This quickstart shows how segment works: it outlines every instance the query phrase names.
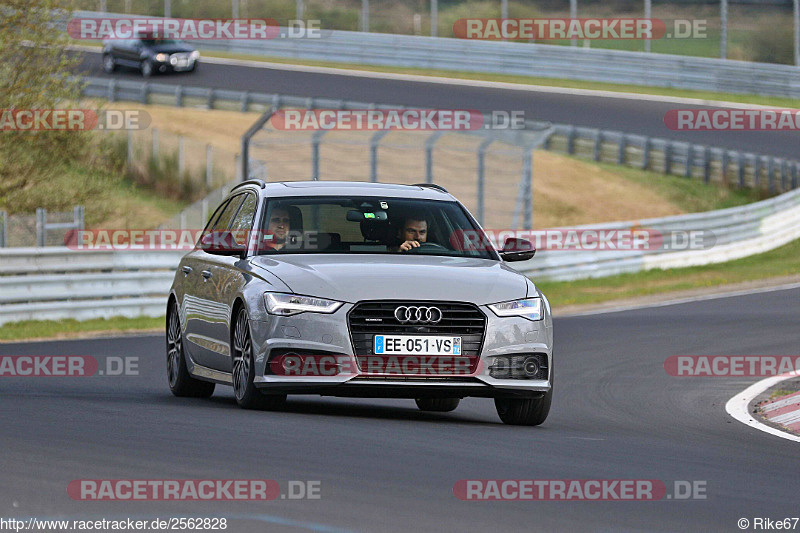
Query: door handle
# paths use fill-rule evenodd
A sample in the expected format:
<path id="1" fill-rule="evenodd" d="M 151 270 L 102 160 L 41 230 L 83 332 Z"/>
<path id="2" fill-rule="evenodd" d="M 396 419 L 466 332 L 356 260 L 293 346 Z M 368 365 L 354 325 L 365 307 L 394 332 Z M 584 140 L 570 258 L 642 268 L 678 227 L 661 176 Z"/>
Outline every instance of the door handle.
<path id="1" fill-rule="evenodd" d="M 187 275 L 189 274 L 194 270 L 189 266 L 184 266 L 183 265 L 182 270 L 186 276 Z"/>
<path id="2" fill-rule="evenodd" d="M 207 280 L 212 277 L 212 273 L 210 271 L 206 270 L 205 270 L 201 273 L 204 279 Z"/>

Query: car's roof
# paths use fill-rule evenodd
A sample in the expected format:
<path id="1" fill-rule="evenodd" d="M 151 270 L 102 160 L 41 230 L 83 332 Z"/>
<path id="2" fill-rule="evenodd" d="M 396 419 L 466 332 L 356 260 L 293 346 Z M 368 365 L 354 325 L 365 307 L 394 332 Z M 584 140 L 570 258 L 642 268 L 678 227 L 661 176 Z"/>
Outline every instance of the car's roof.
<path id="1" fill-rule="evenodd" d="M 293 181 L 291 182 L 274 182 L 266 183 L 263 188 L 253 183 L 254 188 L 261 189 L 264 196 L 269 197 L 339 196 L 377 196 L 393 198 L 444 200 L 451 201 L 456 199 L 451 195 L 438 188 L 425 186 L 351 181 Z"/>

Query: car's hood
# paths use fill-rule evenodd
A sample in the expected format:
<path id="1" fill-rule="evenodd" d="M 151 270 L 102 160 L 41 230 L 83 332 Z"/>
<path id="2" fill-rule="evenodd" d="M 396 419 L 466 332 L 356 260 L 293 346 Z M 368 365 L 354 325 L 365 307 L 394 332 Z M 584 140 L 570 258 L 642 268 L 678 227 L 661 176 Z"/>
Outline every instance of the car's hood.
<path id="1" fill-rule="evenodd" d="M 165 53 L 169 54 L 178 53 L 185 53 L 194 51 L 194 48 L 185 44 L 177 43 L 175 44 L 168 44 L 154 45 L 150 46 L 151 50 L 155 53 Z"/>
<path id="2" fill-rule="evenodd" d="M 501 262 L 481 259 L 434 256 L 383 255 L 306 254 L 302 255 L 261 256 L 253 258 L 254 265 L 267 270 L 277 276 L 297 294 L 308 295 L 353 303 L 363 300 L 380 299 L 437 300 L 465 301 L 479 304 L 486 304 L 526 297 L 527 283 L 524 277 Z"/>

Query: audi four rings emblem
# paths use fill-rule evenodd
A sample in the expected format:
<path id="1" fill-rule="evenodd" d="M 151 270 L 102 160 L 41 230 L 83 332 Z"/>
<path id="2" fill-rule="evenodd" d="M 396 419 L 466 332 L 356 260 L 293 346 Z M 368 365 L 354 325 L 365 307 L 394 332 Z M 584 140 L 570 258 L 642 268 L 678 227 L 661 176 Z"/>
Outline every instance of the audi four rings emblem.
<path id="1" fill-rule="evenodd" d="M 394 315 L 398 322 L 405 324 L 408 323 L 420 323 L 437 324 L 442 318 L 442 313 L 440 309 L 436 307 L 408 306 L 400 306 L 395 309 Z"/>

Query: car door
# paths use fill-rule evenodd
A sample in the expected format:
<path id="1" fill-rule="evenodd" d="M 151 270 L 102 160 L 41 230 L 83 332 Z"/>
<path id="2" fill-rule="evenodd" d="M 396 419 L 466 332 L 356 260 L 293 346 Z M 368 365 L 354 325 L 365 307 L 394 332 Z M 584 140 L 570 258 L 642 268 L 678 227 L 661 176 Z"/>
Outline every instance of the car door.
<path id="1" fill-rule="evenodd" d="M 232 323 L 236 318 L 231 315 L 234 300 L 243 288 L 246 281 L 244 267 L 247 261 L 239 256 L 231 256 L 207 254 L 206 267 L 210 274 L 207 283 L 212 299 L 221 305 L 219 309 L 224 310 L 226 320 L 218 321 L 208 321 L 206 335 L 215 341 L 214 346 L 220 348 L 214 355 L 212 368 L 226 372 L 232 372 L 232 364 L 230 338 Z M 247 246 L 248 242 L 248 233 L 253 227 L 257 206 L 257 196 L 252 193 L 246 193 L 240 207 L 226 229 L 232 233 L 236 244 Z"/>
<path id="2" fill-rule="evenodd" d="M 227 357 L 228 347 L 227 341 L 220 345 L 220 331 L 225 328 L 229 320 L 230 310 L 226 303 L 221 298 L 218 284 L 225 277 L 216 270 L 219 256 L 208 253 L 199 247 L 185 258 L 183 268 L 186 276 L 183 309 L 186 327 L 186 346 L 193 360 L 198 364 L 209 368 L 218 369 Z M 245 198 L 245 194 L 238 194 L 231 198 L 220 210 L 216 218 L 203 233 L 224 231 L 228 229 Z"/>

